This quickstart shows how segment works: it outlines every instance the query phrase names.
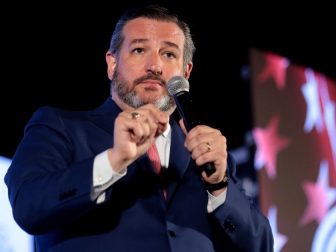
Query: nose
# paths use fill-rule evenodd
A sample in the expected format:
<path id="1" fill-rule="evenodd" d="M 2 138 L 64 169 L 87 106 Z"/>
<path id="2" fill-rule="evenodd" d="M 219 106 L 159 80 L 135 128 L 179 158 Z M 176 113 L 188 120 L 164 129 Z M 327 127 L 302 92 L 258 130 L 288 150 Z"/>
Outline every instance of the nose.
<path id="1" fill-rule="evenodd" d="M 161 56 L 157 54 L 153 54 L 149 56 L 148 59 L 146 67 L 146 72 L 149 72 L 156 75 L 162 75 L 162 61 L 160 57 Z"/>

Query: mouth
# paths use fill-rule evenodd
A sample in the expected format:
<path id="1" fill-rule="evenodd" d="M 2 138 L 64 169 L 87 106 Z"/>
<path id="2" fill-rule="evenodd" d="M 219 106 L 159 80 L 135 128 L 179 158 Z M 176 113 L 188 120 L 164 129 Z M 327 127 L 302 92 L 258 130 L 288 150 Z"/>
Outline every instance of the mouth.
<path id="1" fill-rule="evenodd" d="M 153 85 L 154 85 L 157 86 L 155 85 L 161 86 L 164 84 L 157 80 L 153 80 L 147 79 L 149 80 L 145 80 L 138 84 Z"/>
<path id="2" fill-rule="evenodd" d="M 149 86 L 150 85 L 156 86 L 157 85 L 161 86 L 165 86 L 166 84 L 164 80 L 163 80 L 161 76 L 157 76 L 152 74 L 148 74 L 140 77 L 134 81 L 135 85 L 140 84 L 144 84 Z"/>

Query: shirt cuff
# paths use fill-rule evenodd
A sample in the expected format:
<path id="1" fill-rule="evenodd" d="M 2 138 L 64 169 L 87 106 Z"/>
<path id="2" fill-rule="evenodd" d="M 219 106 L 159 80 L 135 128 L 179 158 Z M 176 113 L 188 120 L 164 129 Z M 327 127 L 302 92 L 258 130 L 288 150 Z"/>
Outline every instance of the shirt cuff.
<path id="1" fill-rule="evenodd" d="M 208 192 L 208 202 L 207 209 L 208 213 L 210 213 L 212 212 L 221 205 L 225 202 L 227 193 L 227 188 L 225 188 L 224 192 L 223 192 L 219 195 L 217 197 Z"/>
<path id="2" fill-rule="evenodd" d="M 104 191 L 113 184 L 121 178 L 126 175 L 127 171 L 127 169 L 126 169 L 121 173 L 115 172 L 112 167 L 109 161 L 108 155 L 108 151 L 106 150 L 95 157 L 93 164 L 93 188 L 92 192 L 91 197 L 94 201 L 95 199 L 97 203 L 101 203 L 105 201 L 105 195 Z"/>

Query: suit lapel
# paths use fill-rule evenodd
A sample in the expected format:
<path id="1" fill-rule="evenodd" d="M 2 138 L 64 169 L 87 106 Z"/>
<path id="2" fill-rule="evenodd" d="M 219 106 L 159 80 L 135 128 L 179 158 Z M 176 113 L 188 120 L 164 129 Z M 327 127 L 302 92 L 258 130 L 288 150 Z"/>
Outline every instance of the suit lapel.
<path id="1" fill-rule="evenodd" d="M 89 116 L 89 120 L 90 120 L 96 125 L 100 128 L 107 132 L 108 134 L 113 135 L 114 129 L 114 123 L 115 119 L 121 111 L 121 110 L 115 103 L 110 96 L 103 104 L 92 112 Z"/>

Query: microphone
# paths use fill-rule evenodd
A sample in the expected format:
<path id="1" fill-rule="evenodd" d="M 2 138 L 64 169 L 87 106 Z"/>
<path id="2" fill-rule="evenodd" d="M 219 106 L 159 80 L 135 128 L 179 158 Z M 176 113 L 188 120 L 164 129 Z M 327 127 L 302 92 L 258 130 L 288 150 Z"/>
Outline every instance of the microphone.
<path id="1" fill-rule="evenodd" d="M 173 76 L 167 83 L 167 88 L 169 93 L 174 99 L 179 113 L 183 121 L 187 131 L 189 132 L 192 128 L 196 126 L 200 123 L 196 117 L 195 113 L 192 112 L 192 100 L 191 96 L 189 92 L 189 84 L 188 80 L 181 76 Z M 215 167 L 213 163 L 207 163 L 202 166 L 202 168 L 209 177 L 212 174 L 216 171 Z"/>

